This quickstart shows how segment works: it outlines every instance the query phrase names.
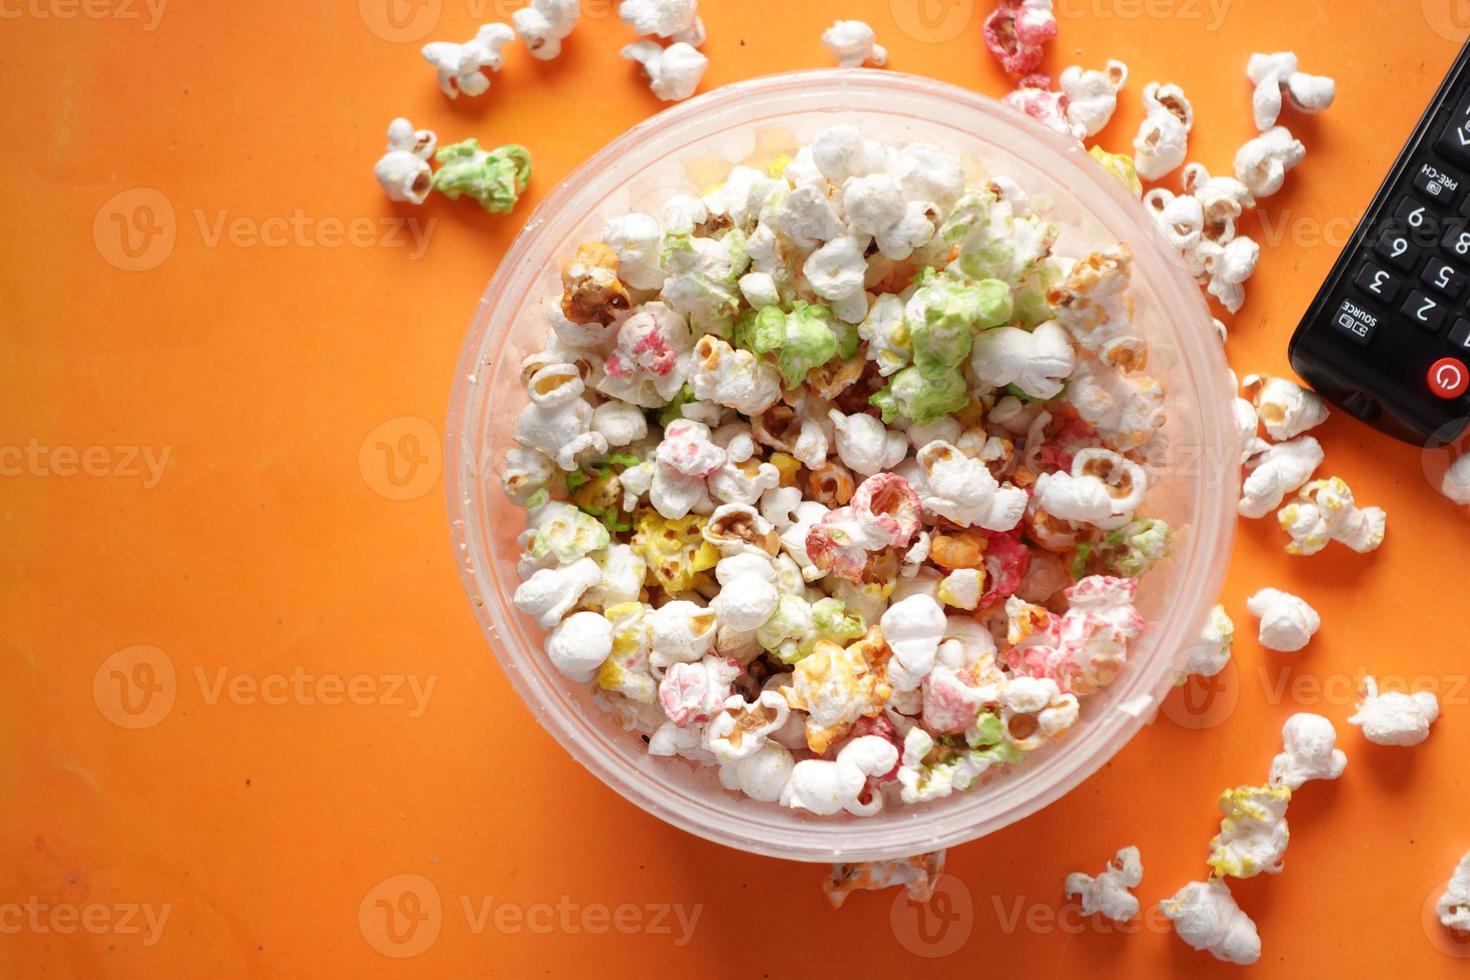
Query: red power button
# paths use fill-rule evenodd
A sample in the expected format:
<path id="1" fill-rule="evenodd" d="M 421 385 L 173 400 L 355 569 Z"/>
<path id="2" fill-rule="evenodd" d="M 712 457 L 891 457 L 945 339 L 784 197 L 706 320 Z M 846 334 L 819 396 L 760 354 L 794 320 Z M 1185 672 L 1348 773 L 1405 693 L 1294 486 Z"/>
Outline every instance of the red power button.
<path id="1" fill-rule="evenodd" d="M 1446 357 L 1435 362 L 1430 368 L 1427 376 L 1430 389 L 1433 394 L 1442 399 L 1453 399 L 1464 393 L 1470 385 L 1470 376 L 1464 363 L 1454 358 Z"/>

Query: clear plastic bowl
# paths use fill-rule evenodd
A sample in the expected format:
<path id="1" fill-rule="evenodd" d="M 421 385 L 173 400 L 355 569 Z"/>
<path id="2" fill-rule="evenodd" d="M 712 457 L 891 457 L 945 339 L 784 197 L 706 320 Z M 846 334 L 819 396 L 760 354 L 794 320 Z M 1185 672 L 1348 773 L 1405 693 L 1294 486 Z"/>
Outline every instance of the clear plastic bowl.
<path id="1" fill-rule="evenodd" d="M 888 71 L 826 70 L 772 76 L 722 88 L 648 119 L 602 150 L 549 195 L 512 246 L 480 301 L 459 364 L 447 432 L 448 499 L 456 557 L 473 607 L 493 651 L 531 713 L 572 756 L 625 798 L 681 829 L 744 851 L 803 861 L 870 860 L 900 857 L 966 842 L 1020 820 L 1068 792 L 1111 758 L 1154 715 L 1218 595 L 1230 549 L 1240 474 L 1228 370 L 1199 291 L 1169 252 L 1142 206 L 1079 148 L 998 103 L 947 84 Z M 540 348 L 549 328 L 542 311 L 546 297 L 560 293 L 559 262 L 583 242 L 596 240 L 605 219 L 631 211 L 658 213 L 664 200 L 677 193 L 703 192 L 739 162 L 763 165 L 836 123 L 853 123 L 884 142 L 926 141 L 946 147 L 984 171 L 1009 174 L 1063 227 L 1057 252 L 1080 257 L 1096 246 L 1122 241 L 1137 257 L 1132 288 L 1137 323 L 1151 344 L 1149 372 L 1167 383 L 1170 459 L 1146 509 L 1179 528 L 1175 556 L 1142 579 L 1139 608 L 1152 624 L 1116 684 L 1084 700 L 1082 718 L 1063 739 L 1033 754 L 1014 771 L 946 799 L 918 806 L 891 806 L 872 818 L 825 818 L 750 800 L 719 787 L 714 770 L 675 759 L 649 757 L 640 736 L 623 732 L 582 687 L 557 675 L 542 652 L 543 633 L 510 603 L 517 584 L 515 539 L 525 518 L 501 493 L 499 474 L 525 394 L 518 380 L 519 361 Z"/>

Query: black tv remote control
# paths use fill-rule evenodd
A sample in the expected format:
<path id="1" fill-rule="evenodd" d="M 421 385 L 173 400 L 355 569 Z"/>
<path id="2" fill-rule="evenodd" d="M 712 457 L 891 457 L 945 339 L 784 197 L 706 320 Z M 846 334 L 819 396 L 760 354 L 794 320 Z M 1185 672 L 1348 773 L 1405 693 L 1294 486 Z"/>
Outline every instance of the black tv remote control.
<path id="1" fill-rule="evenodd" d="M 1470 227 L 1470 43 L 1466 44 L 1291 339 L 1288 356 L 1295 371 L 1333 404 L 1383 432 L 1416 445 L 1444 444 L 1456 438 L 1470 420 Z"/>

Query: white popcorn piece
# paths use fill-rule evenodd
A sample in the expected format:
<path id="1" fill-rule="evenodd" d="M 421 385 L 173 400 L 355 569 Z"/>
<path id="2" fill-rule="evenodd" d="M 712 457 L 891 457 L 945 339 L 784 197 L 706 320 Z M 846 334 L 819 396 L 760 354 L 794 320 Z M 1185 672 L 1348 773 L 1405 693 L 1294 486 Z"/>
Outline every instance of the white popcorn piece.
<path id="1" fill-rule="evenodd" d="M 780 532 L 792 527 L 796 522 L 796 510 L 802 502 L 802 491 L 796 487 L 777 487 L 765 491 L 760 498 L 759 510 L 762 518 Z"/>
<path id="2" fill-rule="evenodd" d="M 1247 600 L 1247 609 L 1261 620 L 1258 637 L 1261 645 L 1270 650 L 1289 653 L 1302 650 L 1321 627 L 1320 615 L 1304 600 L 1287 592 L 1268 587 L 1257 592 Z"/>
<path id="3" fill-rule="evenodd" d="M 899 296 L 891 293 L 882 295 L 872 305 L 866 318 L 858 327 L 859 337 L 868 342 L 867 357 L 877 365 L 881 375 L 886 377 L 900 370 L 910 362 L 912 354 L 908 328 L 905 321 L 905 303 Z M 1470 491 L 1466 491 L 1467 502 L 1470 502 Z M 1470 473 L 1466 481 L 1470 484 Z"/>
<path id="4" fill-rule="evenodd" d="M 602 576 L 598 584 L 587 591 L 582 598 L 584 604 L 604 608 L 618 604 L 635 602 L 640 598 L 647 569 L 647 562 L 628 545 L 613 541 L 605 550 L 588 555 L 602 568 Z"/>
<path id="5" fill-rule="evenodd" d="M 666 757 L 682 757 L 704 765 L 715 765 L 715 759 L 704 746 L 703 724 L 692 723 L 682 727 L 671 721 L 664 721 L 651 736 L 648 745 L 649 756 Z"/>
<path id="6" fill-rule="evenodd" d="M 964 527 L 978 526 L 986 530 L 1001 532 L 1013 530 L 1024 515 L 1028 497 L 1026 491 L 1008 484 L 1002 487 L 984 463 L 965 455 L 948 442 L 935 441 L 920 449 L 916 458 L 923 475 L 922 487 L 916 486 L 924 510 Z"/>
<path id="7" fill-rule="evenodd" d="M 1266 451 L 1271 445 L 1259 436 L 1259 417 L 1253 404 L 1245 398 L 1238 397 L 1233 400 L 1233 411 L 1242 447 L 1240 460 L 1243 466 L 1252 458 Z"/>
<path id="8" fill-rule="evenodd" d="M 1246 518 L 1260 518 L 1280 506 L 1284 497 L 1306 485 L 1325 456 L 1320 443 L 1309 434 L 1271 446 L 1249 463 L 1253 467 L 1243 483 L 1241 499 L 1238 504 L 1238 512 Z"/>
<path id="9" fill-rule="evenodd" d="M 824 192 L 814 186 L 801 186 L 792 191 L 775 211 L 771 219 L 771 227 L 791 238 L 801 249 L 811 249 L 844 234 L 845 230 L 834 205 Z"/>
<path id="10" fill-rule="evenodd" d="M 915 690 L 934 667 L 939 644 L 947 629 L 948 622 L 941 606 L 930 596 L 918 594 L 894 603 L 881 615 L 880 624 L 884 639 L 893 653 L 888 664 L 889 679 L 894 690 L 899 692 Z"/>
<path id="11" fill-rule="evenodd" d="M 1189 194 L 1177 195 L 1165 188 L 1158 187 L 1148 190 L 1141 199 L 1153 215 L 1156 223 L 1171 245 L 1183 252 L 1190 253 L 1199 246 L 1202 240 L 1205 222 L 1204 207 L 1197 197 Z"/>
<path id="12" fill-rule="evenodd" d="M 1213 677 L 1219 674 L 1231 658 L 1235 627 L 1223 605 L 1216 605 L 1209 614 L 1198 641 L 1190 650 L 1190 655 L 1182 671 L 1183 676 Z"/>
<path id="13" fill-rule="evenodd" d="M 677 600 L 658 607 L 648 616 L 651 648 L 650 663 L 657 675 L 673 664 L 697 662 L 709 653 L 715 641 L 718 628 L 718 620 L 713 610 L 688 600 Z"/>
<path id="14" fill-rule="evenodd" d="M 1080 898 L 1082 915 L 1099 914 L 1116 922 L 1126 922 L 1138 914 L 1140 907 L 1139 900 L 1129 891 L 1141 883 L 1143 875 L 1139 849 L 1134 845 L 1120 849 L 1101 874 L 1095 877 L 1079 872 L 1068 874 L 1064 886 L 1064 896 Z"/>
<path id="15" fill-rule="evenodd" d="M 668 38 L 698 29 L 697 0 L 621 0 L 618 16 L 640 36 Z"/>
<path id="16" fill-rule="evenodd" d="M 1235 159 L 1235 176 L 1257 199 L 1270 196 L 1278 192 L 1284 184 L 1285 175 L 1305 158 L 1305 147 L 1285 128 L 1278 125 L 1249 141 L 1238 150 Z"/>
<path id="17" fill-rule="evenodd" d="M 546 652 L 554 667 L 571 681 L 584 682 L 591 681 L 612 650 L 612 625 L 602 614 L 584 611 L 572 614 L 559 624 L 549 635 L 546 642 Z"/>
<path id="18" fill-rule="evenodd" d="M 697 399 L 732 408 L 748 417 L 758 415 L 777 403 L 782 393 L 780 377 L 776 369 L 747 350 L 732 348 L 730 343 L 707 333 L 695 346 L 689 383 Z"/>
<path id="19" fill-rule="evenodd" d="M 1074 724 L 1079 716 L 1080 707 L 1077 697 L 1072 694 L 1062 694 L 1055 679 L 1013 675 L 1005 684 L 999 699 L 1001 706 L 1001 718 L 1008 742 L 1023 751 L 1031 751 L 1048 742 Z"/>
<path id="20" fill-rule="evenodd" d="M 661 254 L 663 246 L 663 230 L 656 218 L 645 213 L 631 213 L 609 220 L 602 229 L 601 240 L 618 254 L 619 261 L 618 276 L 631 287 L 642 290 L 656 290 L 662 288 L 667 276 L 661 265 Z"/>
<path id="21" fill-rule="evenodd" d="M 1329 410 L 1325 400 L 1318 394 L 1288 379 L 1259 374 L 1245 376 L 1242 385 L 1250 397 L 1260 420 L 1264 425 L 1272 440 L 1280 442 L 1292 439 L 1322 424 L 1329 416 Z"/>
<path id="22" fill-rule="evenodd" d="M 431 187 L 431 168 L 429 162 L 437 146 L 437 137 L 433 131 L 425 129 L 415 130 L 407 118 L 399 117 L 391 121 L 387 131 L 387 151 L 377 162 L 374 169 L 375 176 L 389 198 L 394 201 L 422 204 L 429 194 Z"/>
<path id="23" fill-rule="evenodd" d="M 1063 470 L 1040 475 L 1033 486 L 1033 496 L 1038 508 L 1047 514 L 1060 520 L 1099 526 L 1109 522 L 1113 515 L 1113 502 L 1105 484 L 1094 476 L 1075 476 Z"/>
<path id="24" fill-rule="evenodd" d="M 580 0 L 532 0 L 532 4 L 514 12 L 512 19 L 514 30 L 533 57 L 542 60 L 552 60 L 561 54 L 563 40 L 572 32 L 580 16 Z"/>
<path id="25" fill-rule="evenodd" d="M 1206 951 L 1219 960 L 1240 965 L 1252 965 L 1260 959 L 1261 943 L 1256 925 L 1237 904 L 1224 881 L 1212 878 L 1204 882 L 1192 882 L 1181 889 L 1171 898 L 1159 902 L 1159 908 L 1172 923 L 1175 931 L 1183 941 L 1196 950 Z"/>
<path id="26" fill-rule="evenodd" d="M 817 134 L 811 145 L 812 159 L 819 172 L 830 182 L 840 187 L 850 178 L 865 176 L 885 170 L 887 165 L 887 153 L 881 144 L 864 136 L 859 127 L 849 124 L 841 124 L 828 128 Z"/>
<path id="27" fill-rule="evenodd" d="M 514 437 L 522 446 L 540 451 L 553 458 L 562 469 L 569 472 L 576 469 L 585 456 L 607 452 L 606 438 L 590 431 L 594 410 L 583 397 L 584 384 L 575 364 L 557 363 L 542 368 L 533 375 L 528 386 L 531 401 L 518 418 Z"/>
<path id="28" fill-rule="evenodd" d="M 742 294 L 753 309 L 758 309 L 779 304 L 781 300 L 780 290 L 773 276 L 765 272 L 750 272 L 739 279 L 738 286 Z"/>
<path id="29" fill-rule="evenodd" d="M 1338 477 L 1332 477 L 1322 480 L 1312 481 L 1301 489 L 1298 499 L 1284 506 L 1278 513 L 1278 522 L 1291 538 L 1285 549 L 1290 555 L 1312 555 L 1322 551 L 1331 541 L 1339 541 L 1358 553 L 1366 553 L 1377 549 L 1384 539 L 1386 528 L 1386 512 L 1380 507 L 1359 508 L 1348 485 Z"/>
<path id="30" fill-rule="evenodd" d="M 1260 246 L 1252 239 L 1243 235 L 1234 238 L 1222 247 L 1209 242 L 1202 242 L 1199 249 L 1204 256 L 1204 272 L 1208 277 L 1207 292 L 1216 298 L 1226 310 L 1232 313 L 1238 312 L 1244 302 L 1244 284 L 1253 274 L 1260 259 Z"/>
<path id="31" fill-rule="evenodd" d="M 648 433 L 646 416 L 637 406 L 618 400 L 609 400 L 594 408 L 590 425 L 590 431 L 601 434 L 610 448 L 624 447 L 645 438 Z"/>
<path id="32" fill-rule="evenodd" d="M 964 568 L 955 570 L 941 580 L 936 597 L 940 602 L 971 612 L 978 607 L 980 599 L 984 591 L 984 574 L 978 569 Z M 925 554 L 919 561 L 927 557 L 928 545 L 927 531 L 925 535 Z"/>
<path id="33" fill-rule="evenodd" d="M 541 629 L 552 629 L 580 600 L 583 594 L 601 582 L 603 569 L 591 558 L 583 558 L 563 567 L 545 568 L 537 571 L 517 588 L 512 601 L 519 611 L 533 617 Z"/>
<path id="34" fill-rule="evenodd" d="M 1336 747 L 1337 733 L 1330 720 L 1320 715 L 1303 712 L 1292 715 L 1285 723 L 1282 731 L 1283 751 L 1273 759 L 1269 782 L 1286 786 L 1295 791 L 1308 781 L 1316 779 L 1334 780 L 1340 777 L 1348 762 L 1344 752 Z"/>
<path id="35" fill-rule="evenodd" d="M 1440 486 L 1440 492 L 1456 503 L 1463 505 L 1470 504 L 1470 454 L 1460 456 L 1448 467 Z"/>
<path id="36" fill-rule="evenodd" d="M 1252 99 L 1254 120 L 1258 129 L 1263 132 L 1275 126 L 1283 105 L 1283 98 L 1299 111 L 1311 114 L 1329 109 L 1335 98 L 1335 82 L 1329 77 L 1312 75 L 1299 71 L 1297 56 L 1292 52 L 1280 52 L 1272 54 L 1252 53 L 1247 66 L 1247 76 L 1255 87 Z"/>
<path id="37" fill-rule="evenodd" d="M 900 148 L 889 162 L 888 171 L 899 183 L 908 201 L 933 204 L 937 209 L 947 210 L 959 200 L 965 189 L 965 173 L 960 161 L 939 147 L 924 143 L 913 143 Z"/>
<path id="38" fill-rule="evenodd" d="M 1188 138 L 1194 119 L 1192 107 L 1179 85 L 1152 82 L 1145 87 L 1143 95 L 1146 116 L 1133 142 L 1135 167 L 1139 176 L 1146 180 L 1159 180 L 1183 164 L 1187 155 Z"/>
<path id="39" fill-rule="evenodd" d="M 796 763 L 794 757 L 787 747 L 774 741 L 766 740 L 755 753 L 736 759 L 730 763 L 721 766 L 719 774 L 722 785 L 729 789 L 736 790 L 757 801 L 773 803 L 779 801 Z"/>
<path id="40" fill-rule="evenodd" d="M 716 566 L 716 573 L 721 589 L 710 604 L 721 625 L 740 631 L 752 631 L 763 625 L 775 611 L 779 598 L 775 584 L 775 571 L 769 558 L 758 554 L 746 553 L 723 558 Z"/>
<path id="41" fill-rule="evenodd" d="M 901 432 L 889 432 L 878 418 L 864 413 L 845 415 L 833 408 L 828 415 L 834 429 L 837 454 L 844 466 L 856 473 L 867 476 L 890 470 L 899 464 L 907 456 L 909 445 L 907 437 Z"/>
<path id="42" fill-rule="evenodd" d="M 693 46 L 685 42 L 678 42 L 666 48 L 653 41 L 637 41 L 622 48 L 622 57 L 642 65 L 654 94 L 663 101 L 681 101 L 693 95 L 708 68 L 708 58 Z"/>
<path id="43" fill-rule="evenodd" d="M 1364 692 L 1354 715 L 1348 719 L 1349 723 L 1359 727 L 1367 740 L 1379 745 L 1401 747 L 1412 747 L 1423 743 L 1429 736 L 1431 727 L 1441 713 L 1438 701 L 1433 692 L 1421 691 L 1410 694 L 1394 691 L 1379 693 L 1375 677 L 1369 676 L 1364 679 Z"/>
<path id="44" fill-rule="evenodd" d="M 1085 137 L 1093 137 L 1107 126 L 1116 108 L 1118 93 L 1126 83 L 1128 72 L 1127 65 L 1121 61 L 1109 60 L 1106 70 L 1085 70 L 1078 66 L 1067 67 L 1059 77 L 1059 87 L 1067 96 L 1067 118 L 1070 123 L 1081 129 Z"/>
<path id="45" fill-rule="evenodd" d="M 1467 854 L 1460 862 L 1452 876 L 1444 894 L 1437 900 L 1436 909 L 1441 923 L 1445 928 L 1464 933 L 1470 933 L 1470 854 Z"/>
<path id="46" fill-rule="evenodd" d="M 1283 870 L 1283 860 L 1290 836 L 1285 814 L 1293 792 L 1287 785 L 1270 784 L 1263 786 L 1244 786 L 1226 790 L 1219 799 L 1219 808 L 1224 815 L 1220 832 L 1210 841 L 1211 853 L 1209 863 L 1216 877 L 1250 878 L 1262 873 L 1277 874 Z"/>
<path id="47" fill-rule="evenodd" d="M 867 261 L 863 253 L 865 242 L 853 236 L 843 236 L 826 243 L 814 252 L 804 263 L 803 272 L 812 291 L 824 300 L 837 301 L 862 291 L 867 269 Z"/>
<path id="48" fill-rule="evenodd" d="M 795 521 L 780 533 L 780 541 L 785 552 L 793 558 L 801 569 L 804 578 L 809 582 L 817 581 L 828 573 L 824 570 L 817 568 L 808 555 L 806 548 L 806 541 L 812 528 L 816 526 L 829 511 L 828 507 L 816 501 L 802 500 L 794 510 Z"/>
<path id="49" fill-rule="evenodd" d="M 507 451 L 502 476 L 502 486 L 508 497 L 514 501 L 523 502 L 533 493 L 547 483 L 555 475 L 556 467 L 552 460 L 542 452 L 530 449 L 516 448 Z"/>
<path id="50" fill-rule="evenodd" d="M 822 815 L 833 815 L 845 811 L 859 816 L 870 815 L 881 810 L 883 797 L 875 791 L 867 802 L 861 800 L 869 778 L 883 776 L 899 764 L 899 751 L 893 743 L 879 736 L 867 735 L 850 740 L 838 753 L 835 760 L 809 759 L 796 763 L 780 796 L 781 805 Z"/>
<path id="51" fill-rule="evenodd" d="M 878 44 L 875 31 L 866 22 L 855 20 L 838 20 L 822 34 L 822 43 L 832 57 L 837 60 L 840 67 L 849 68 L 861 67 L 866 63 L 880 68 L 887 64 L 888 56 L 887 49 Z"/>
<path id="52" fill-rule="evenodd" d="M 422 57 L 435 68 L 440 90 L 453 100 L 461 93 L 471 96 L 479 96 L 488 91 L 491 85 L 490 79 L 483 71 L 498 72 L 504 65 L 502 49 L 517 37 L 511 26 L 497 23 L 481 26 L 474 38 L 462 44 L 450 42 L 430 42 L 421 49 Z"/>
<path id="53" fill-rule="evenodd" d="M 706 728 L 706 740 L 708 748 L 721 763 L 729 763 L 754 755 L 764 747 L 768 738 L 787 723 L 790 712 L 785 700 L 775 689 L 759 693 L 754 701 L 746 701 L 740 694 L 734 694 L 727 699 L 721 712 L 710 721 Z"/>
<path id="54" fill-rule="evenodd" d="M 843 185 L 842 200 L 849 227 L 857 235 L 870 237 L 877 236 L 904 218 L 907 204 L 902 188 L 893 177 L 885 173 L 875 173 L 864 176 L 849 178 Z M 862 255 L 862 247 L 857 250 Z"/>
<path id="55" fill-rule="evenodd" d="M 1070 375 L 1076 366 L 1076 352 L 1066 331 L 1054 321 L 1045 321 L 1029 332 L 1016 327 L 1004 326 L 980 332 L 972 343 L 971 366 L 978 380 L 999 387 L 1014 384 L 1032 399 L 1049 400 L 1061 393 L 1064 379 Z"/>

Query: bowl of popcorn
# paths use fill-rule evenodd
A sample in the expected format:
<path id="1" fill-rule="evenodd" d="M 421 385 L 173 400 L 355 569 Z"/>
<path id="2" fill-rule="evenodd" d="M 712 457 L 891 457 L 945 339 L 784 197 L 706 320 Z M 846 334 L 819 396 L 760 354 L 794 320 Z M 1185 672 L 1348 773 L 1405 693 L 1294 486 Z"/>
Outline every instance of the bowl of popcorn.
<path id="1" fill-rule="evenodd" d="M 463 579 L 491 648 L 534 717 L 587 769 L 643 809 L 699 836 L 752 852 L 808 861 L 900 858 L 970 840 L 1025 817 L 1078 785 L 1151 720 L 1200 640 L 1221 583 L 1234 525 L 1240 439 L 1231 415 L 1234 388 L 1202 298 L 1135 196 L 1099 161 L 1013 110 L 953 86 L 902 74 L 840 70 L 779 75 L 727 87 L 650 118 L 602 151 L 550 195 L 507 254 L 483 298 L 463 352 L 447 432 L 450 516 Z"/>

